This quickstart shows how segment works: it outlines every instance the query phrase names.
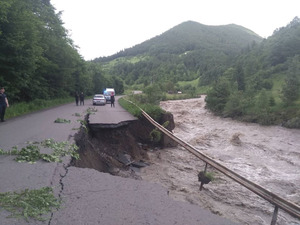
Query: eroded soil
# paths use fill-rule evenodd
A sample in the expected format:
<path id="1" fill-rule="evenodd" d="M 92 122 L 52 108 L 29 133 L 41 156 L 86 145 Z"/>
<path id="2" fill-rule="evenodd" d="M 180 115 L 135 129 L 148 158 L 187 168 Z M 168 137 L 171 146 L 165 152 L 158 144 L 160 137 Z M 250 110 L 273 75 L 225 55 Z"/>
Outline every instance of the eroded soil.
<path id="1" fill-rule="evenodd" d="M 175 123 L 174 134 L 232 170 L 280 196 L 300 205 L 300 130 L 288 129 L 277 126 L 266 127 L 255 124 L 238 122 L 227 118 L 220 118 L 213 115 L 205 109 L 204 95 L 202 98 L 161 102 L 161 107 L 173 114 Z M 161 184 L 168 188 L 170 196 L 179 201 L 185 201 L 202 206 L 217 214 L 221 215 L 242 224 L 270 224 L 274 208 L 271 204 L 225 176 L 208 167 L 208 172 L 213 172 L 215 180 L 205 186 L 200 193 L 197 174 L 204 169 L 204 163 L 179 146 L 160 150 L 148 151 L 151 165 L 142 169 L 140 175 L 142 179 Z M 279 210 L 277 224 L 283 225 L 288 224 L 300 224 L 300 221 Z"/>

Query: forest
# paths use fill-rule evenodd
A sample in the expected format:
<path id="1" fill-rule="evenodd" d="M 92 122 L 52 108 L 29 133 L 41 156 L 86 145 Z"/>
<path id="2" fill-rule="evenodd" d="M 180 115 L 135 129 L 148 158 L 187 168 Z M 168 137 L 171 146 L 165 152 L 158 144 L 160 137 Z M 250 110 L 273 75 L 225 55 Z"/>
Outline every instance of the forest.
<path id="1" fill-rule="evenodd" d="M 255 122 L 266 125 L 277 124 L 292 128 L 300 128 L 300 19 L 296 17 L 285 27 L 280 28 L 274 31 L 273 35 L 267 39 L 262 41 L 259 45 L 254 46 L 246 52 L 235 57 L 233 62 L 218 79 L 215 80 L 210 91 L 207 94 L 207 108 L 222 116 L 235 118 L 250 122 Z"/>
<path id="2" fill-rule="evenodd" d="M 76 91 L 82 91 L 87 95 L 100 94 L 105 87 L 114 87 L 118 94 L 137 89 L 147 92 L 157 92 L 157 101 L 165 98 L 167 93 L 187 92 L 189 97 L 195 97 L 201 94 L 207 94 L 207 108 L 218 115 L 263 124 L 279 124 L 294 128 L 300 128 L 300 21 L 297 17 L 286 26 L 276 29 L 272 35 L 266 39 L 260 37 L 249 29 L 233 24 L 218 26 L 209 26 L 191 21 L 184 22 L 157 36 L 110 56 L 97 58 L 91 61 L 85 61 L 78 51 L 64 26 L 61 16 L 63 12 L 57 12 L 48 0 L 0 0 L 0 85 L 5 87 L 11 104 L 22 102 L 31 102 L 37 99 L 46 100 L 73 96 Z"/>
<path id="3" fill-rule="evenodd" d="M 114 86 L 120 94 L 123 90 L 122 82 L 118 78 L 105 75 L 99 66 L 86 61 L 79 55 L 77 46 L 74 46 L 73 41 L 69 38 L 68 31 L 63 27 L 63 23 L 61 19 L 61 12 L 55 14 L 55 9 L 51 4 L 49 0 L 0 0 L 0 85 L 5 87 L 11 104 L 19 102 L 25 102 L 32 101 L 36 99 L 44 99 L 63 98 L 69 96 L 73 96 L 76 91 L 83 91 L 87 95 L 99 93 L 108 86 Z"/>

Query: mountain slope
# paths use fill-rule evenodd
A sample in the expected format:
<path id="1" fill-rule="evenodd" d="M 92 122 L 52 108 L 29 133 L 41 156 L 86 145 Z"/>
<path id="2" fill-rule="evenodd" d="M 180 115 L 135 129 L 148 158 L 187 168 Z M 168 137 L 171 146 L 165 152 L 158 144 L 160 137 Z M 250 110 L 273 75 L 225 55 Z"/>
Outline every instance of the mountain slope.
<path id="1" fill-rule="evenodd" d="M 176 26 L 160 35 L 159 35 L 133 47 L 120 52 L 109 57 L 98 58 L 94 61 L 109 61 L 118 57 L 131 56 L 135 56 L 141 54 L 148 54 L 153 55 L 162 53 L 179 54 L 189 51 L 199 49 L 212 49 L 223 50 L 229 52 L 237 53 L 243 48 L 252 43 L 254 41 L 259 43 L 263 39 L 253 32 L 241 26 L 235 25 L 234 24 L 219 26 L 209 26 L 191 21 L 187 21 Z"/>
<path id="2" fill-rule="evenodd" d="M 207 107 L 213 111 L 221 115 L 239 118 L 243 120 L 265 124 L 282 124 L 288 127 L 296 128 L 300 128 L 300 29 L 300 20 L 297 16 L 291 23 L 286 26 L 276 30 L 273 35 L 259 44 L 250 48 L 242 54 L 238 55 L 232 64 L 215 84 L 211 92 L 208 93 L 207 103 Z"/>
<path id="3" fill-rule="evenodd" d="M 131 48 L 127 49 L 109 57 L 95 59 L 94 62 L 98 62 L 104 64 L 109 74 L 122 77 L 128 85 L 144 83 L 143 84 L 151 83 L 155 81 L 171 80 L 174 82 L 181 80 L 193 80 L 200 76 L 204 77 L 203 81 L 205 84 L 210 83 L 212 79 L 220 74 L 233 57 L 240 53 L 243 49 L 256 43 L 262 41 L 262 38 L 246 28 L 232 24 L 221 26 L 209 26 L 191 21 L 187 21 L 172 28 L 164 33 Z"/>

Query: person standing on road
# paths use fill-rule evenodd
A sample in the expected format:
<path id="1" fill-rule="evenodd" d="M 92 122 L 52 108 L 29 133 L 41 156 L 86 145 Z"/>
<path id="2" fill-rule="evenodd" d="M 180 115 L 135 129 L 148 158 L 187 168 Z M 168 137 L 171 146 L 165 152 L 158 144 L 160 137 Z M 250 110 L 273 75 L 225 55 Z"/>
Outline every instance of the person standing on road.
<path id="1" fill-rule="evenodd" d="M 114 95 L 111 95 L 111 107 L 115 107 L 114 103 L 115 101 L 115 99 Z"/>
<path id="2" fill-rule="evenodd" d="M 7 107 L 9 107 L 9 105 L 6 94 L 4 93 L 5 91 L 4 87 L 1 87 L 0 90 L 0 114 L 1 122 L 2 122 L 6 121 L 4 119 L 6 108 Z"/>
<path id="3" fill-rule="evenodd" d="M 77 106 L 78 106 L 79 99 L 79 95 L 77 91 L 75 94 L 76 107 Z"/>
<path id="4" fill-rule="evenodd" d="M 85 93 L 81 92 L 80 97 L 80 105 L 84 105 L 84 94 Z"/>

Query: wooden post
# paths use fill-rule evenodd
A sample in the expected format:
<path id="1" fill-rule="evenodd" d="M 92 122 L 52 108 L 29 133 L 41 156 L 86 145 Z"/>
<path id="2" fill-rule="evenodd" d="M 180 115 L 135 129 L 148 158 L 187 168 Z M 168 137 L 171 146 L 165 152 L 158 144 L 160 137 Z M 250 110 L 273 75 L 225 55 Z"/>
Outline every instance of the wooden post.
<path id="1" fill-rule="evenodd" d="M 271 225 L 275 225 L 277 221 L 278 211 L 278 207 L 279 206 L 275 205 L 275 209 L 274 210 L 272 219 L 271 224 Z"/>
<path id="2" fill-rule="evenodd" d="M 205 164 L 204 175 L 206 172 L 208 163 L 207 165 L 207 163 Z M 200 191 L 201 191 L 203 186 L 203 182 L 201 181 L 200 187 Z"/>

